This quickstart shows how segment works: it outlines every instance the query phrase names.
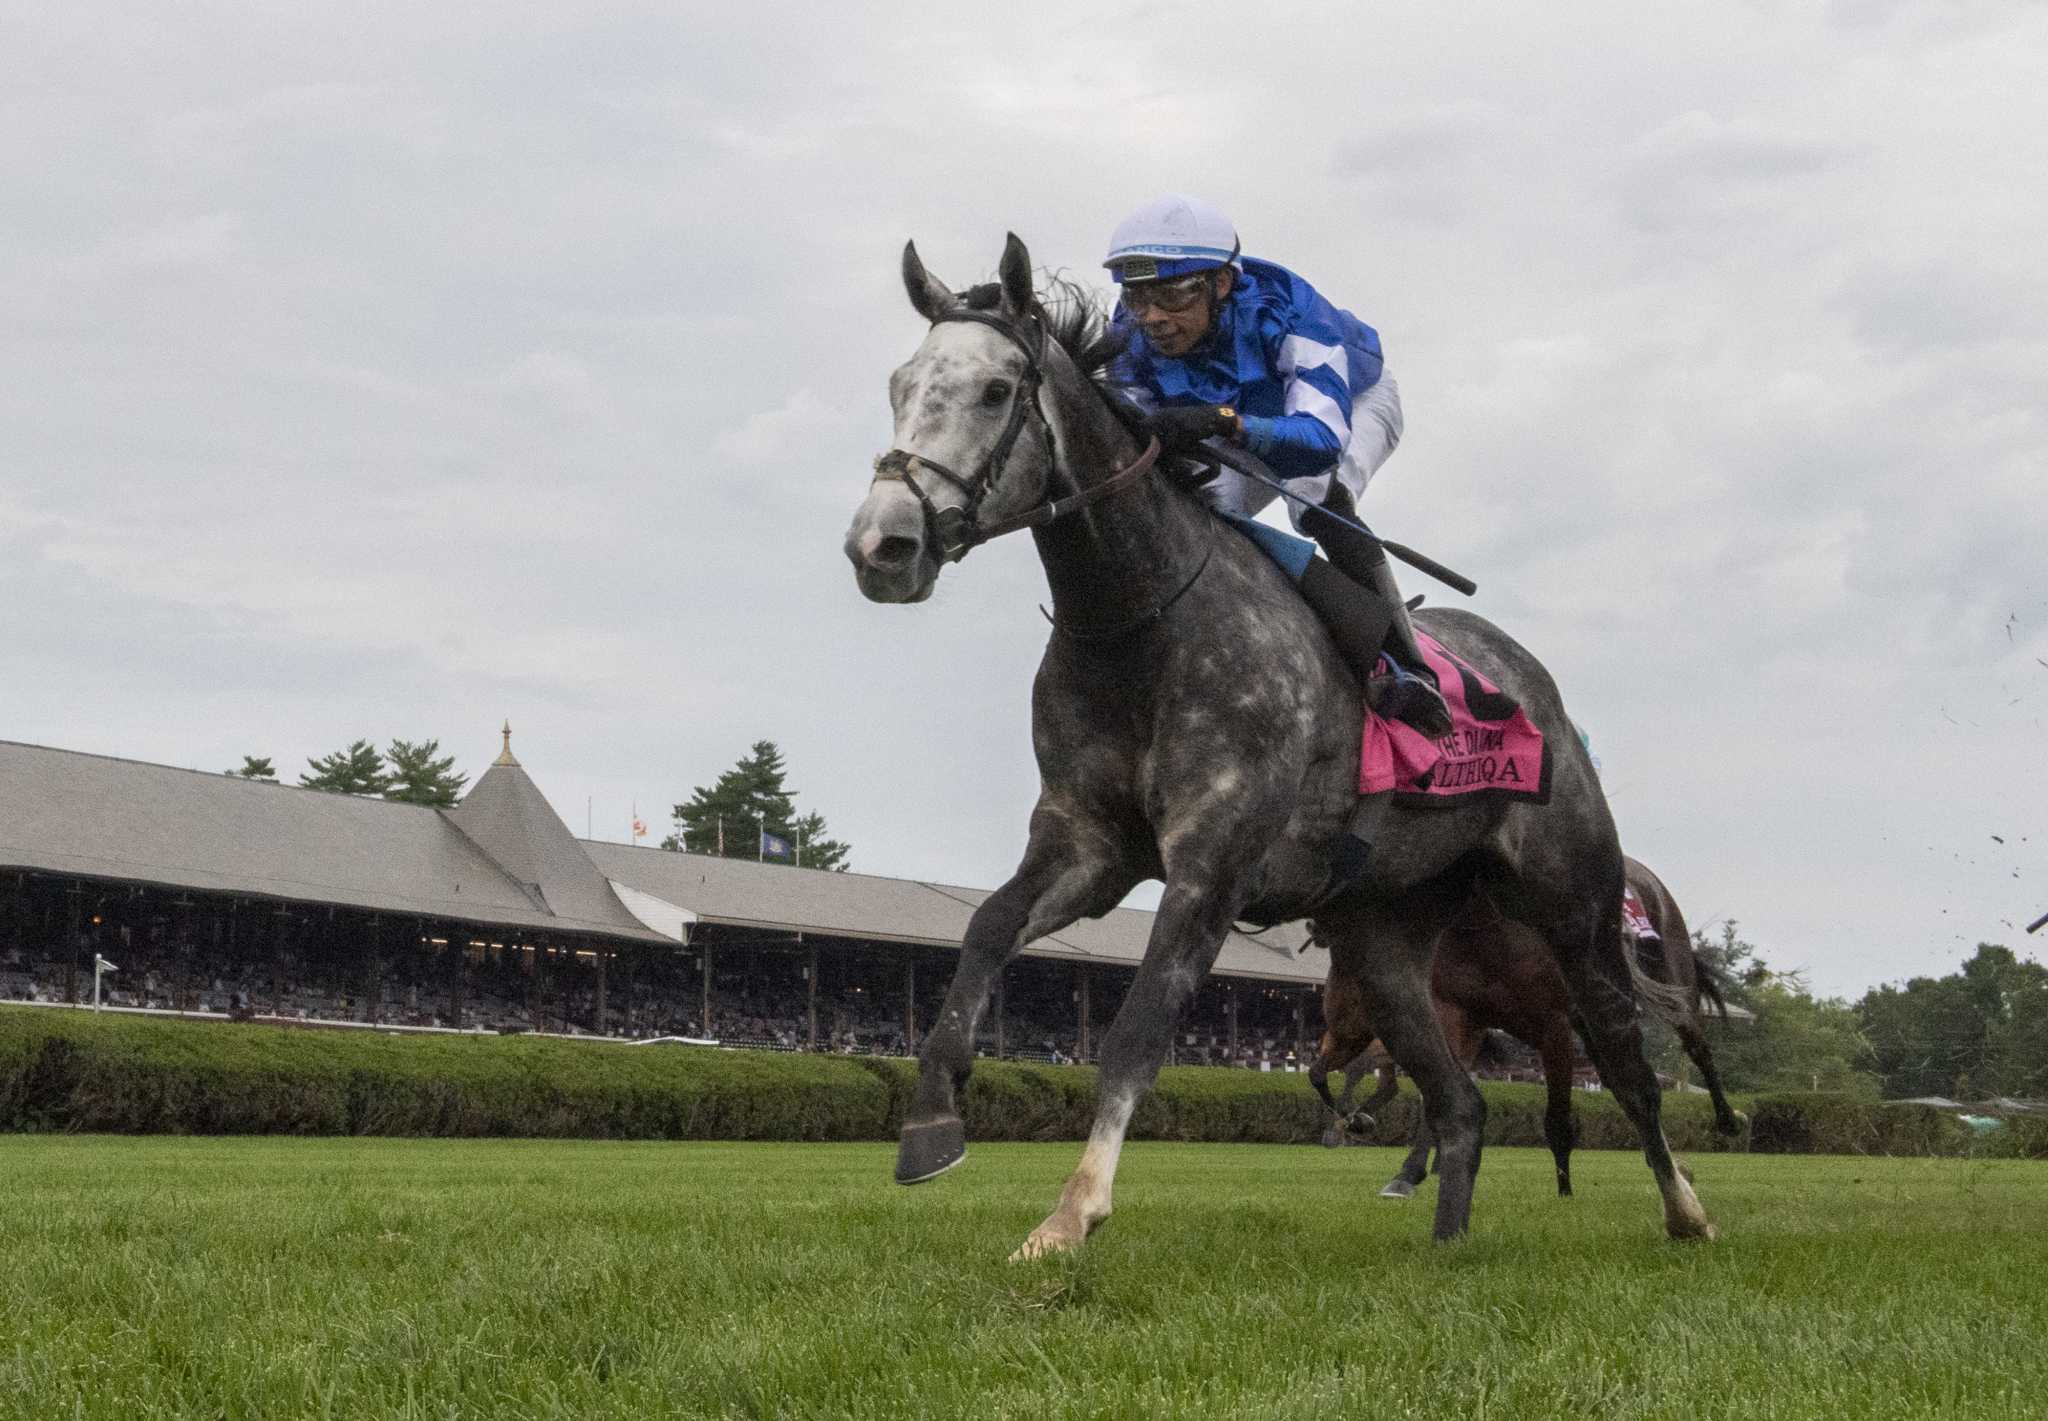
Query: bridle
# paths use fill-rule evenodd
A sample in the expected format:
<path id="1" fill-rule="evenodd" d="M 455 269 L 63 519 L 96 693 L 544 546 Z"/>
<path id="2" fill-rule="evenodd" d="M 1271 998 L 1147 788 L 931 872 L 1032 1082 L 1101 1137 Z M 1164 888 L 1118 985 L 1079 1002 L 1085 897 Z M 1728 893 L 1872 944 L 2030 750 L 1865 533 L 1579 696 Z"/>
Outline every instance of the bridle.
<path id="1" fill-rule="evenodd" d="M 1162 450 L 1155 436 L 1134 460 L 1101 482 L 1061 499 L 1049 499 L 1024 513 L 986 525 L 979 520 L 980 506 L 999 480 L 1028 417 L 1036 412 L 1050 470 L 1058 464 L 1051 427 L 1038 404 L 1046 339 L 1043 319 L 1034 317 L 1026 327 L 985 310 L 957 306 L 936 316 L 931 324 L 965 321 L 986 325 L 1014 343 L 1025 356 L 1025 373 L 1012 392 L 1010 412 L 1002 431 L 970 479 L 928 456 L 895 447 L 874 460 L 874 481 L 901 481 L 920 503 L 930 545 L 944 562 L 957 562 L 974 547 L 1005 534 L 1027 528 L 1043 526 L 1119 491 L 1153 468 Z M 923 468 L 957 488 L 965 497 L 964 504 L 940 509 L 913 474 Z"/>

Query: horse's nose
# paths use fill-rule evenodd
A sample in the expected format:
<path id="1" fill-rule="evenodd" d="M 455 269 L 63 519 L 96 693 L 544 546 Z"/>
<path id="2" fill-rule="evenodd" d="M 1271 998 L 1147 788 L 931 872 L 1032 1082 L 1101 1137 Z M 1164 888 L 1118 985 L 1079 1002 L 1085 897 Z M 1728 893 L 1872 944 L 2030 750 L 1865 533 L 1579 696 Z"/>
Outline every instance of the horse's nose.
<path id="1" fill-rule="evenodd" d="M 869 565 L 882 570 L 893 570 L 909 566 L 922 552 L 922 542 L 920 538 L 898 534 L 873 536 L 870 546 L 864 547 L 864 554 Z"/>
<path id="2" fill-rule="evenodd" d="M 878 571 L 895 571 L 910 566 L 922 553 L 922 539 L 919 534 L 887 531 L 877 525 L 857 529 L 849 539 L 847 553 L 857 567 L 863 566 Z"/>

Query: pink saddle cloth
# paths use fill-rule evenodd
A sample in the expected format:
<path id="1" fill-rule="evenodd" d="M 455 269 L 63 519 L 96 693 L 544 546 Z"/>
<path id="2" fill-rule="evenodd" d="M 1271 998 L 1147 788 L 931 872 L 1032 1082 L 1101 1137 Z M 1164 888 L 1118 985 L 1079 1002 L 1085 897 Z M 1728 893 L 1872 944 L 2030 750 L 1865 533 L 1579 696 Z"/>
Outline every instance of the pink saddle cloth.
<path id="1" fill-rule="evenodd" d="M 1544 737 L 1514 700 L 1427 634 L 1418 631 L 1417 638 L 1426 662 L 1434 673 L 1453 720 L 1453 732 L 1439 739 L 1429 738 L 1404 723 L 1385 720 L 1368 708 L 1365 715 L 1360 774 L 1361 795 L 1395 790 L 1400 803 L 1439 804 L 1467 795 L 1486 794 L 1545 801 L 1549 794 L 1550 761 Z"/>

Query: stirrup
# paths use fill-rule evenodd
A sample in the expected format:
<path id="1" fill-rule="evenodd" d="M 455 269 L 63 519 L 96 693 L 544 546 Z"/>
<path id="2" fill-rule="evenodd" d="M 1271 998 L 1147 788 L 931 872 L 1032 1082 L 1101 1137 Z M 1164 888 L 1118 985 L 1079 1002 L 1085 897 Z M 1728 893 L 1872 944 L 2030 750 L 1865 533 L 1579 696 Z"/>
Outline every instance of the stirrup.
<path id="1" fill-rule="evenodd" d="M 1394 672 L 1373 678 L 1368 684 L 1368 702 L 1381 718 L 1400 721 L 1428 738 L 1437 739 L 1450 734 L 1454 727 L 1448 705 L 1430 679 L 1407 668 L 1399 668 Z"/>

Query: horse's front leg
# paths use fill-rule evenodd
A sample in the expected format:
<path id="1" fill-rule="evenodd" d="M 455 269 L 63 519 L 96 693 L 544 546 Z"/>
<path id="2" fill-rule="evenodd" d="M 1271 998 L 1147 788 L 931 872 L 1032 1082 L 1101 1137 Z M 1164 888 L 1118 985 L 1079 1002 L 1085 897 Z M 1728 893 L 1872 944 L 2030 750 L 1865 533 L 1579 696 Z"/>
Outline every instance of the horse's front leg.
<path id="1" fill-rule="evenodd" d="M 972 1072 L 974 1033 L 998 973 L 1024 946 L 1085 916 L 1104 912 L 1123 899 L 1137 876 L 1104 847 L 1108 840 L 1072 831 L 1071 821 L 1041 812 L 1034 816 L 1033 836 L 1019 870 L 973 913 L 946 1000 L 920 1051 L 920 1081 L 901 1130 L 895 1178 L 904 1185 L 925 1181 L 959 1163 L 965 1154 L 964 1126 L 957 1109 L 957 1094 Z"/>
<path id="2" fill-rule="evenodd" d="M 1057 1206 L 1012 1256 L 1013 1262 L 1077 1247 L 1111 1212 L 1112 1188 L 1126 1128 L 1137 1101 L 1152 1084 L 1165 1057 L 1173 1027 L 1192 994 L 1210 970 L 1244 896 L 1239 888 L 1216 888 L 1209 882 L 1169 878 L 1143 960 L 1104 1039 L 1098 1082 L 1098 1110 L 1079 1165 L 1067 1182 Z"/>

